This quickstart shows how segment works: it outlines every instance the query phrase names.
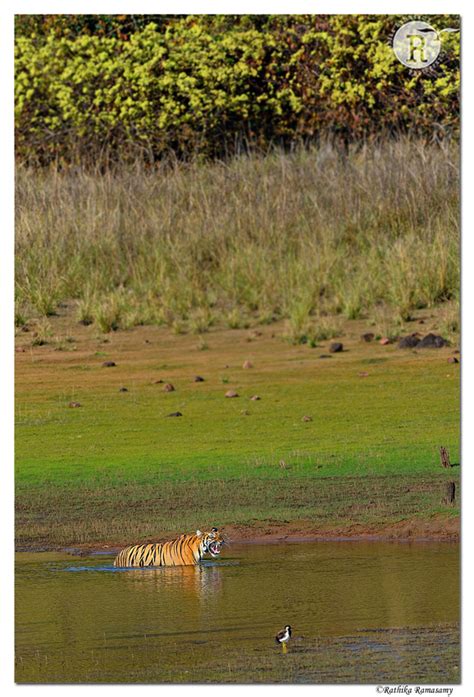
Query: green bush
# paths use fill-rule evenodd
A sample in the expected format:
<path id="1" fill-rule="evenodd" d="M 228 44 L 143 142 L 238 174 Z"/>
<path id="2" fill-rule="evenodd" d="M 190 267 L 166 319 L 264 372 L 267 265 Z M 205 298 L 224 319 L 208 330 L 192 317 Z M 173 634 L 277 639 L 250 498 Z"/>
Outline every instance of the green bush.
<path id="1" fill-rule="evenodd" d="M 275 143 L 286 146 L 331 136 L 346 144 L 388 133 L 410 132 L 432 140 L 458 133 L 459 105 L 459 33 L 444 33 L 440 63 L 431 71 L 411 72 L 398 62 L 392 51 L 389 38 L 404 18 L 384 15 L 282 16 L 189 16 L 148 20 L 141 17 L 86 16 L 27 18 L 17 24 L 16 53 L 16 141 L 18 157 L 31 162 L 96 160 L 101 154 L 118 159 L 142 157 L 151 161 L 171 151 L 179 156 L 225 156 L 250 145 L 263 148 Z M 435 27 L 458 26 L 460 18 L 449 16 L 429 16 Z"/>

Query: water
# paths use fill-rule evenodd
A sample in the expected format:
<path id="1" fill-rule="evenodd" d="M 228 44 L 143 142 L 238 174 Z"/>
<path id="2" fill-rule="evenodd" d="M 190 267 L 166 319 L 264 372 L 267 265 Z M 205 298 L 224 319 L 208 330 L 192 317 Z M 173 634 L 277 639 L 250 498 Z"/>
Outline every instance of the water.
<path id="1" fill-rule="evenodd" d="M 193 567 L 123 570 L 113 568 L 113 557 L 97 556 L 86 558 L 44 553 L 18 553 L 16 566 L 17 682 L 121 682 L 144 683 L 175 682 L 380 682 L 382 677 L 398 682 L 413 679 L 441 682 L 459 682 L 458 630 L 459 612 L 459 545 L 442 543 L 320 542 L 258 545 L 233 545 L 225 550 L 221 559 Z M 293 637 L 285 656 L 272 638 L 286 624 L 293 626 Z"/>

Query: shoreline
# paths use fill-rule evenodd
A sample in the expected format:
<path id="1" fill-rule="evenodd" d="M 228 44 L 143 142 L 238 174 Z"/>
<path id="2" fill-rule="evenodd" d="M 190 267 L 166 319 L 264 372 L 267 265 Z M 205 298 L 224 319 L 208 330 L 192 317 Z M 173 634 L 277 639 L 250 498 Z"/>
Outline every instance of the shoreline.
<path id="1" fill-rule="evenodd" d="M 441 542 L 460 543 L 460 517 L 434 516 L 428 519 L 412 519 L 384 525 L 366 526 L 359 524 L 351 524 L 335 528 L 317 529 L 308 521 L 298 521 L 298 523 L 280 524 L 276 523 L 258 526 L 223 526 L 222 529 L 230 544 L 269 544 L 319 542 Z M 17 545 L 14 552 L 61 552 L 81 556 L 118 553 L 123 547 L 135 542 L 126 541 L 122 544 L 102 542 L 73 545 Z M 166 539 L 173 539 L 171 535 Z"/>

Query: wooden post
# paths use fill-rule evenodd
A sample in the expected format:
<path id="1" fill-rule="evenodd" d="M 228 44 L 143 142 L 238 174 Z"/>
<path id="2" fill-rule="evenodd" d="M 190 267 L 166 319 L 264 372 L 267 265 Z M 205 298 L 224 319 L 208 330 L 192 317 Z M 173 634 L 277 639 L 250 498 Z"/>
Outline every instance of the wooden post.
<path id="1" fill-rule="evenodd" d="M 454 504 L 455 500 L 456 492 L 456 488 L 455 483 L 456 482 L 452 481 L 446 484 L 446 495 L 444 499 L 443 498 L 443 503 L 448 504 Z"/>
<path id="2" fill-rule="evenodd" d="M 450 459 L 449 452 L 446 447 L 442 446 L 440 446 L 439 450 L 440 454 L 441 464 L 444 468 L 451 468 L 451 464 Z"/>

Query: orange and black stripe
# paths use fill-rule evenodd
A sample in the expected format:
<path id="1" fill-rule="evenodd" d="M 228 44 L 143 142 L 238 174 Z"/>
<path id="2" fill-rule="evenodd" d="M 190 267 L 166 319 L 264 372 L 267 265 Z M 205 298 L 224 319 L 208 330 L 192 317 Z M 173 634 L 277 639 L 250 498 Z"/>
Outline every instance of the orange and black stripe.
<path id="1" fill-rule="evenodd" d="M 143 544 L 130 546 L 121 551 L 117 556 L 114 562 L 114 566 L 119 567 L 173 566 L 190 565 L 197 564 L 203 556 L 202 549 L 203 536 L 184 534 L 171 542 Z"/>

